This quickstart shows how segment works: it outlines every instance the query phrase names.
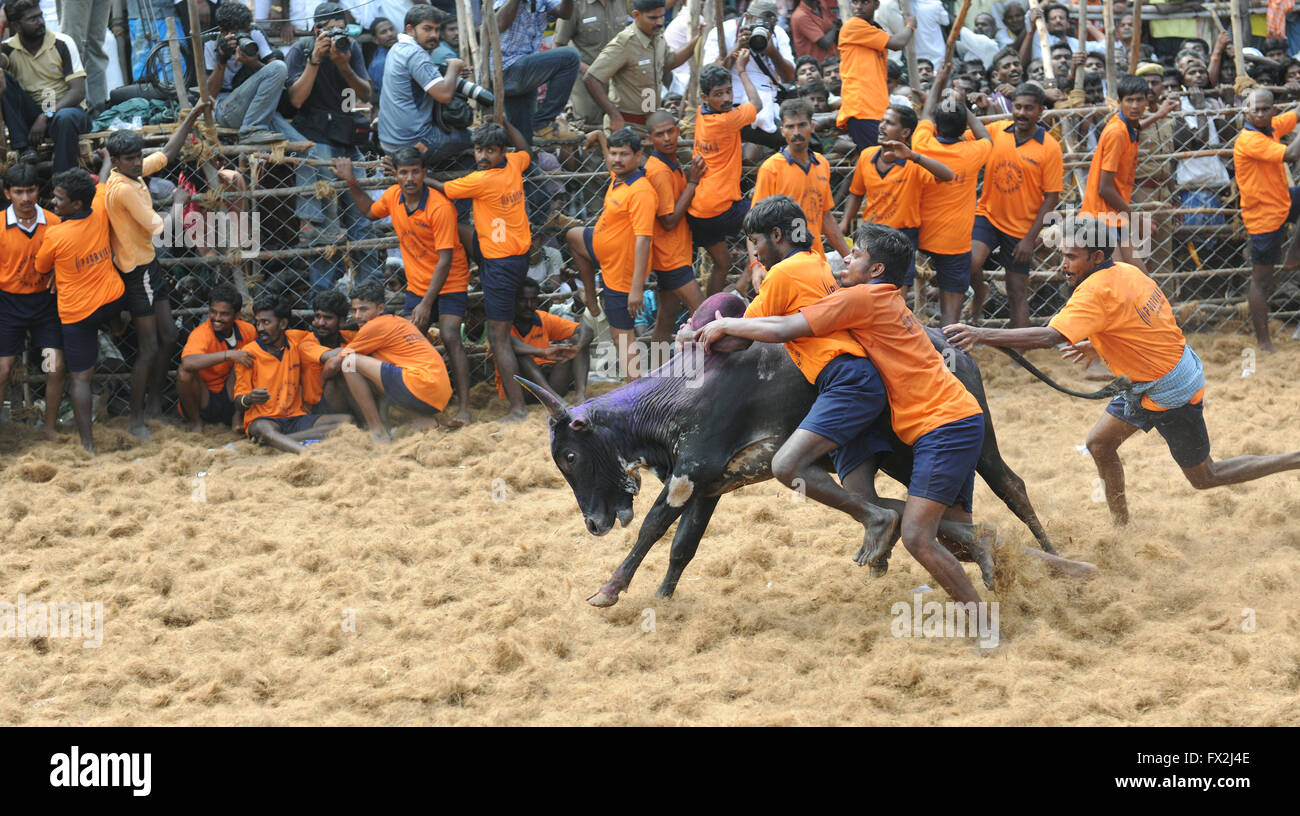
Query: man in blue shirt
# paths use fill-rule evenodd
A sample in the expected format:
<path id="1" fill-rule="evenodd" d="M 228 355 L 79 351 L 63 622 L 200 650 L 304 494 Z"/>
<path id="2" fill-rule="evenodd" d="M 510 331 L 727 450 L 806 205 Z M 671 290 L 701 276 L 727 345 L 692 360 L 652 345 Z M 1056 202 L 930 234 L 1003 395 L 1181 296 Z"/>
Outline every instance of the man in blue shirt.
<path id="1" fill-rule="evenodd" d="M 580 134 L 554 121 L 566 106 L 578 75 L 581 59 L 575 48 L 567 47 L 539 51 L 550 16 L 566 20 L 573 14 L 573 0 L 495 0 L 494 5 L 500 32 L 506 116 L 531 144 L 533 135 L 555 139 L 577 138 Z M 545 84 L 546 98 L 538 105 L 538 90 Z"/>
<path id="2" fill-rule="evenodd" d="M 377 46 L 375 53 L 368 67 L 368 72 L 376 99 L 382 88 L 382 78 L 386 57 L 390 48 L 396 43 L 398 34 L 395 24 L 386 17 L 377 17 L 371 25 L 370 32 Z"/>
<path id="3" fill-rule="evenodd" d="M 429 53 L 437 41 L 441 12 L 429 4 L 411 6 L 404 19 L 404 30 L 386 56 L 378 120 L 380 145 L 387 154 L 401 147 L 414 146 L 425 154 L 427 166 L 472 148 L 470 133 L 465 129 L 443 130 L 432 122 L 433 102 L 445 104 L 453 98 L 457 79 L 463 66 L 461 59 L 448 60 L 444 70 L 439 71 Z"/>

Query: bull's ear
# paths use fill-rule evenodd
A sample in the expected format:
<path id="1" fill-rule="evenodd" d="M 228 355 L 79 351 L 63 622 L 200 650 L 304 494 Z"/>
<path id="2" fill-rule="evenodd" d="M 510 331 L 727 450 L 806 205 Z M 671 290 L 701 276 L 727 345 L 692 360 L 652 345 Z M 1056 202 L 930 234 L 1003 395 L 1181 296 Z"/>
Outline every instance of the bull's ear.
<path id="1" fill-rule="evenodd" d="M 589 427 L 587 422 L 584 420 L 578 419 L 574 419 L 569 422 L 569 426 L 572 430 L 579 431 L 584 431 Z"/>
<path id="2" fill-rule="evenodd" d="M 519 376 L 515 375 L 516 380 L 545 406 L 553 419 L 558 423 L 568 423 L 570 419 L 567 406 L 562 399 L 546 388 Z"/>

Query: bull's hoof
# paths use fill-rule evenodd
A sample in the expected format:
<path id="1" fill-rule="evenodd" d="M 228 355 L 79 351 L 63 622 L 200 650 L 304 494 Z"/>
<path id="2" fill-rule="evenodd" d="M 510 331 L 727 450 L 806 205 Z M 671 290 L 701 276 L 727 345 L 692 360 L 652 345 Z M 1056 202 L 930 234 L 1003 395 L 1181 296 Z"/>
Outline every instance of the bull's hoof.
<path id="1" fill-rule="evenodd" d="M 586 601 L 591 605 L 600 608 L 606 608 L 615 605 L 619 599 L 617 592 L 603 588 L 595 594 L 589 597 Z"/>
<path id="2" fill-rule="evenodd" d="M 976 527 L 976 533 L 972 545 L 967 548 L 970 554 L 980 569 L 984 584 L 989 590 L 993 590 L 995 585 L 994 575 L 995 571 L 993 556 L 993 550 L 1001 541 L 992 525 L 981 524 Z"/>

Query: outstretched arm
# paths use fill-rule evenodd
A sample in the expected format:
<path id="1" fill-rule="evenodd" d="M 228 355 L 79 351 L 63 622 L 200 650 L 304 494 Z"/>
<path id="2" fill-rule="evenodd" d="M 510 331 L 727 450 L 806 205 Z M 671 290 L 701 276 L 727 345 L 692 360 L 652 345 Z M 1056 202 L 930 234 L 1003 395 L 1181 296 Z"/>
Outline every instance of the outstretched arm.
<path id="1" fill-rule="evenodd" d="M 812 328 L 801 313 L 787 316 L 752 318 L 718 318 L 707 324 L 695 335 L 696 343 L 703 343 L 707 351 L 710 346 L 727 335 L 758 342 L 781 343 L 813 334 Z"/>
<path id="2" fill-rule="evenodd" d="M 194 123 L 212 104 L 210 100 L 203 100 L 194 106 L 178 128 L 164 146 L 163 152 L 169 164 L 176 161 L 190 133 Z"/>
<path id="3" fill-rule="evenodd" d="M 975 346 L 980 344 L 1020 349 L 1050 348 L 1069 341 L 1058 330 L 1048 327 L 1037 327 L 1013 329 L 998 329 L 977 327 L 956 323 L 943 328 L 949 343 L 963 351 L 969 351 Z"/>

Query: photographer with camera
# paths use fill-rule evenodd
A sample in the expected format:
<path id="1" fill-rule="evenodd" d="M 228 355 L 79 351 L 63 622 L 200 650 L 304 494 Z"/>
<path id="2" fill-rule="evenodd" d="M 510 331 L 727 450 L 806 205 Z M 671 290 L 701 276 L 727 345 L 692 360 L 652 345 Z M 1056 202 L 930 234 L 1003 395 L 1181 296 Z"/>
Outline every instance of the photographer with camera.
<path id="1" fill-rule="evenodd" d="M 778 98 L 778 92 L 783 83 L 791 83 L 795 80 L 794 58 L 789 35 L 777 25 L 778 12 L 775 0 L 754 0 L 740 18 L 725 21 L 723 25 L 727 54 L 719 56 L 716 36 L 705 37 L 704 63 L 719 62 L 732 71 L 733 95 L 740 98 L 743 93 L 739 72 L 735 69 L 737 53 L 746 48 L 751 56 L 743 68 L 764 102 L 756 122 L 742 130 L 742 140 L 777 150 L 785 146 L 785 141 L 779 133 L 775 114 L 785 94 Z"/>
<path id="2" fill-rule="evenodd" d="M 238 3 L 223 3 L 216 8 L 215 19 L 220 33 L 205 44 L 204 59 L 208 73 L 207 92 L 216 100 L 215 115 L 218 125 L 238 129 L 240 143 L 257 144 L 281 140 L 285 131 L 292 139 L 299 136 L 277 112 L 287 73 L 285 62 L 272 58 L 274 52 L 262 32 L 252 29 L 252 11 Z"/>
<path id="3" fill-rule="evenodd" d="M 478 104 L 491 105 L 494 100 L 491 93 L 459 76 L 464 65 L 461 59 L 449 59 L 441 70 L 429 54 L 438 43 L 442 12 L 430 5 L 417 3 L 407 11 L 404 20 L 404 31 L 390 50 L 385 62 L 384 80 L 381 88 L 378 132 L 381 149 L 390 154 L 402 147 L 413 146 L 423 153 L 426 166 L 432 166 L 473 148 L 467 126 L 472 120 L 472 109 L 468 108 L 464 97 L 471 95 Z M 470 114 L 470 122 L 453 115 L 466 113 Z"/>
<path id="4" fill-rule="evenodd" d="M 316 143 L 306 152 L 309 159 L 330 160 L 340 156 L 360 162 L 362 156 L 358 146 L 370 142 L 369 115 L 357 109 L 370 102 L 371 91 L 361 47 L 349 34 L 343 7 L 333 2 L 323 2 L 315 9 L 313 36 L 300 39 L 286 51 L 289 102 L 299 111 L 291 124 L 306 138 Z M 341 242 L 345 228 L 348 239 L 355 241 L 370 237 L 369 221 L 361 216 L 347 194 L 342 192 L 323 199 L 313 195 L 299 196 L 296 211 L 301 223 L 300 244 L 311 245 Z M 341 255 L 330 259 L 318 256 L 309 262 L 312 293 L 329 288 L 343 272 L 345 260 Z M 296 171 L 296 185 L 307 186 L 334 178 L 326 165 L 299 164 Z M 357 283 L 378 272 L 375 253 L 357 252 L 354 256 Z"/>

